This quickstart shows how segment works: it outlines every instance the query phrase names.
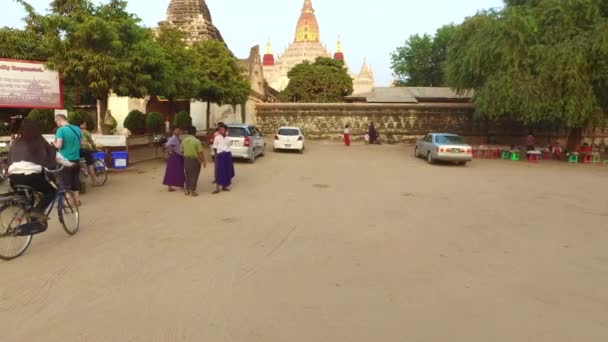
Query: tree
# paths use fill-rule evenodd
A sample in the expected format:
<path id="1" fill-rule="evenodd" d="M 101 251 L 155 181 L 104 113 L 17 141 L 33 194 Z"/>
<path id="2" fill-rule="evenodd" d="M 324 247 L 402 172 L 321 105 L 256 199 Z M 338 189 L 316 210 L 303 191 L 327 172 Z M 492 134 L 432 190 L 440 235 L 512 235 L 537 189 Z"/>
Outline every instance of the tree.
<path id="1" fill-rule="evenodd" d="M 467 20 L 457 32 L 451 46 L 446 67 L 449 83 L 458 90 L 476 89 L 475 100 L 476 110 L 480 116 L 492 119 L 507 117 L 521 121 L 526 124 L 556 124 L 574 128 L 583 127 L 598 118 L 603 118 L 608 110 L 608 30 L 608 14 L 605 8 L 607 2 L 598 0 L 577 0 L 563 1 L 540 0 L 536 1 L 508 1 L 504 10 L 483 12 Z"/>
<path id="2" fill-rule="evenodd" d="M 314 63 L 307 61 L 297 65 L 289 71 L 288 76 L 290 80 L 288 85 L 284 91 L 280 93 L 280 100 L 287 102 L 324 103 L 344 102 L 344 97 L 353 93 L 353 81 L 344 65 L 343 61 L 333 59 L 324 57 L 318 57 Z"/>
<path id="3" fill-rule="evenodd" d="M 84 122 L 86 122 L 88 131 L 89 130 L 93 130 L 95 126 L 95 123 L 92 117 L 89 113 L 82 111 L 70 111 L 68 114 L 68 120 L 70 124 L 78 126 Z"/>
<path id="4" fill-rule="evenodd" d="M 175 110 L 175 101 L 179 99 L 187 99 L 196 98 L 200 89 L 200 84 L 198 76 L 201 72 L 197 63 L 194 50 L 188 48 L 184 41 L 185 36 L 184 32 L 176 28 L 168 26 L 160 26 L 156 40 L 167 62 L 167 66 L 165 76 L 160 84 L 160 88 L 153 91 L 158 95 L 162 95 L 170 101 L 170 114 L 173 114 Z"/>
<path id="5" fill-rule="evenodd" d="M 121 96 L 141 97 L 150 93 L 150 89 L 160 89 L 160 81 L 165 78 L 166 62 L 158 45 L 154 42 L 152 32 L 139 25 L 140 20 L 126 11 L 126 0 L 111 0 L 107 3 L 95 5 L 89 0 L 55 0 L 51 3 L 50 14 L 42 16 L 37 14 L 27 7 L 29 13 L 28 28 L 43 34 L 45 42 L 52 52 L 47 61 L 48 67 L 60 71 L 67 78 L 73 81 L 76 87 L 84 87 L 100 102 L 101 122 L 104 122 L 108 106 L 108 99 L 111 92 Z"/>
<path id="6" fill-rule="evenodd" d="M 42 61 L 46 60 L 50 53 L 48 48 L 36 33 L 31 30 L 21 30 L 4 27 L 0 29 L 0 58 L 16 59 Z"/>
<path id="7" fill-rule="evenodd" d="M 198 68 L 197 73 L 197 79 L 199 83 L 199 88 L 197 98 L 207 103 L 206 119 L 207 125 L 206 129 L 210 129 L 211 111 L 211 104 L 216 103 L 221 105 L 226 104 L 236 105 L 245 103 L 250 93 L 250 85 L 248 81 L 243 78 L 241 70 L 236 59 L 222 42 L 214 40 L 206 40 L 199 43 L 194 46 L 195 58 Z"/>
<path id="8" fill-rule="evenodd" d="M 427 34 L 410 36 L 403 47 L 399 47 L 391 55 L 393 73 L 397 80 L 397 85 L 404 86 L 443 86 L 446 84 L 443 67 L 447 57 L 448 47 L 456 30 L 456 26 L 452 25 L 447 25 L 437 30 L 434 37 Z"/>

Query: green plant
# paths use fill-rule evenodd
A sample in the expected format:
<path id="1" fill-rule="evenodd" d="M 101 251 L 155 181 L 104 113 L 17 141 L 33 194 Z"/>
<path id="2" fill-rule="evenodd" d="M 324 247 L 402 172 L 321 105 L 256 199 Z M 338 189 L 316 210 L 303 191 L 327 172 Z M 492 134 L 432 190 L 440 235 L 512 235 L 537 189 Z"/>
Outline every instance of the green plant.
<path id="1" fill-rule="evenodd" d="M 146 121 L 146 117 L 142 112 L 137 110 L 133 110 L 128 114 L 122 125 L 134 134 L 141 134 L 145 131 Z"/>
<path id="2" fill-rule="evenodd" d="M 185 129 L 189 129 L 192 125 L 192 119 L 189 113 L 184 111 L 181 111 L 176 114 L 174 121 L 174 125 L 177 127 Z"/>
<path id="3" fill-rule="evenodd" d="M 80 111 L 74 111 L 68 113 L 68 120 L 70 124 L 78 126 L 83 122 L 86 122 L 87 126 L 88 131 L 94 131 L 96 128 L 95 122 L 90 114 L 86 112 Z"/>
<path id="4" fill-rule="evenodd" d="M 146 128 L 149 133 L 160 133 L 164 131 L 164 124 L 163 115 L 160 113 L 156 112 L 152 112 L 147 115 L 146 122 Z"/>
<path id="5" fill-rule="evenodd" d="M 34 109 L 28 114 L 27 118 L 33 121 L 38 122 L 41 128 L 43 133 L 52 133 L 56 126 L 54 120 L 54 111 L 50 110 Z"/>

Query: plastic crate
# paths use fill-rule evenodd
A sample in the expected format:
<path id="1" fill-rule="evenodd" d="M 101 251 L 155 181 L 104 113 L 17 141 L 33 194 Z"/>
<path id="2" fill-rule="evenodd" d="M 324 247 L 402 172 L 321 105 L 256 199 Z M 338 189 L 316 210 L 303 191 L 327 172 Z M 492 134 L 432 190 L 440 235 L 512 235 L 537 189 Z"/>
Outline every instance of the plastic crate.
<path id="1" fill-rule="evenodd" d="M 128 160 L 128 152 L 111 152 L 112 160 L 112 167 L 115 169 L 125 169 L 127 168 Z"/>
<path id="2" fill-rule="evenodd" d="M 93 159 L 96 160 L 101 160 L 105 162 L 105 152 L 96 152 L 92 154 Z"/>

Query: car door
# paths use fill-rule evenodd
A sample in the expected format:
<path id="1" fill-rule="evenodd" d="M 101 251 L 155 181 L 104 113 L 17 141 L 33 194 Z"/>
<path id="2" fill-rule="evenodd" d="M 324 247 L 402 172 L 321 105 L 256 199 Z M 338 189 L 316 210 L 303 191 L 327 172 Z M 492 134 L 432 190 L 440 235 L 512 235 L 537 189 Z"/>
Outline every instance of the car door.
<path id="1" fill-rule="evenodd" d="M 428 134 L 423 138 L 425 139 L 422 139 L 420 151 L 421 154 L 426 157 L 426 156 L 430 149 L 429 145 L 429 141 L 432 141 L 431 136 L 432 135 Z"/>

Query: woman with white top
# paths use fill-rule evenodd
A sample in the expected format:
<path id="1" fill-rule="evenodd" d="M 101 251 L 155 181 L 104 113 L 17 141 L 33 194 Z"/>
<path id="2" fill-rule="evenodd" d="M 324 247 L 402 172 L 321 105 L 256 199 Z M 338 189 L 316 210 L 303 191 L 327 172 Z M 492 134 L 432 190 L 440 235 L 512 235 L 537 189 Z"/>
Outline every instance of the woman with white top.
<path id="1" fill-rule="evenodd" d="M 33 219 L 42 221 L 46 220 L 45 210 L 52 202 L 56 193 L 56 189 L 48 182 L 43 173 L 44 168 L 55 168 L 58 160 L 63 162 L 67 162 L 58 156 L 56 150 L 43 138 L 39 125 L 33 121 L 26 119 L 22 123 L 20 136 L 12 143 L 9 153 L 9 167 L 8 171 L 12 188 L 18 185 L 28 186 L 41 194 L 40 200 L 30 214 Z M 68 161 L 67 164 L 72 165 Z"/>
<path id="2" fill-rule="evenodd" d="M 232 178 L 235 176 L 233 160 L 230 148 L 231 144 L 230 138 L 227 135 L 225 124 L 218 127 L 218 131 L 214 138 L 213 147 L 215 154 L 215 173 L 216 189 L 212 194 L 218 194 L 222 191 L 229 191 L 229 187 L 231 184 Z"/>

